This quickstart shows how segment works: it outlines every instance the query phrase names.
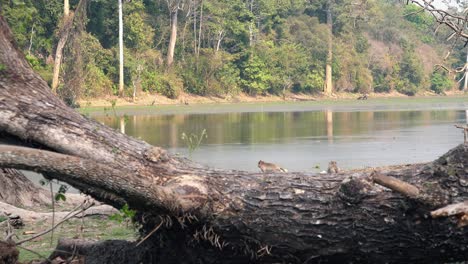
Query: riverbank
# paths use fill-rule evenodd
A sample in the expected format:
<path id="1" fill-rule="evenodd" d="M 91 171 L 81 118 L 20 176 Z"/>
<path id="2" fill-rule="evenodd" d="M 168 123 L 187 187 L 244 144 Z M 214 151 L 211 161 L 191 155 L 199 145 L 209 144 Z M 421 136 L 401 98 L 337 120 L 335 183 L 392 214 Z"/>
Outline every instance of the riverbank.
<path id="1" fill-rule="evenodd" d="M 358 94 L 341 93 L 330 97 L 306 95 L 290 95 L 284 99 L 278 96 L 263 96 L 253 97 L 241 95 L 235 100 L 228 100 L 228 98 L 220 98 L 193 96 L 182 96 L 177 100 L 172 100 L 159 95 L 147 95 L 139 98 L 134 102 L 115 97 L 80 102 L 80 112 L 87 115 L 118 115 L 177 114 L 245 112 L 281 112 L 304 111 L 332 111 L 336 112 L 347 111 L 381 111 L 396 110 L 400 111 L 436 109 L 440 110 L 459 109 L 468 109 L 468 94 L 460 93 L 454 93 L 443 96 L 431 94 L 426 94 L 409 97 L 398 93 L 386 94 L 369 94 L 367 100 L 357 100 Z"/>
<path id="2" fill-rule="evenodd" d="M 359 98 L 362 94 L 349 93 L 343 92 L 341 93 L 335 93 L 329 96 L 321 94 L 294 94 L 290 93 L 285 96 L 271 95 L 264 95 L 252 96 L 242 93 L 234 96 L 228 95 L 223 97 L 213 96 L 201 96 L 190 94 L 183 94 L 176 99 L 172 99 L 159 94 L 141 93 L 134 100 L 131 98 L 122 98 L 115 96 L 111 96 L 104 98 L 92 98 L 84 99 L 77 101 L 82 108 L 107 107 L 111 107 L 114 102 L 116 106 L 144 106 L 167 105 L 180 105 L 203 104 L 210 104 L 223 103 L 221 104 L 244 103 L 273 102 L 290 102 L 313 101 L 330 101 L 355 100 Z M 426 92 L 412 97 L 396 92 L 390 93 L 374 93 L 368 94 L 368 98 L 410 98 L 433 97 L 446 97 L 430 92 Z M 461 92 L 447 92 L 448 97 L 464 96 L 468 94 Z"/>

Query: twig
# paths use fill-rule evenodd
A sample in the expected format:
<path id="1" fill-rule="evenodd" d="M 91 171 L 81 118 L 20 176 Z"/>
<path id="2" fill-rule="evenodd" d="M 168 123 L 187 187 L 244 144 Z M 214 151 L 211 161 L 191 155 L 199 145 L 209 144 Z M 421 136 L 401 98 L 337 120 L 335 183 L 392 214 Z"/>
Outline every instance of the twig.
<path id="1" fill-rule="evenodd" d="M 83 238 L 84 222 L 85 213 L 86 212 L 82 211 L 81 223 L 80 228 L 80 236 L 81 240 Z"/>
<path id="2" fill-rule="evenodd" d="M 393 177 L 383 175 L 378 173 L 379 172 L 374 171 L 371 176 L 372 180 L 376 183 L 411 198 L 419 198 L 420 192 L 420 190 L 416 187 L 415 186 L 400 180 Z"/>
<path id="3" fill-rule="evenodd" d="M 146 240 L 160 228 L 164 222 L 164 221 L 161 220 L 160 224 L 155 228 L 140 241 L 139 241 L 135 247 L 137 247 L 141 244 Z"/>
<path id="4" fill-rule="evenodd" d="M 456 128 L 463 129 L 464 137 L 464 144 L 467 144 L 468 142 L 468 125 L 466 126 L 464 126 L 456 124 L 457 125 L 454 125 Z"/>
<path id="5" fill-rule="evenodd" d="M 468 201 L 464 201 L 464 202 L 449 205 L 431 212 L 431 216 L 432 218 L 436 218 L 454 216 L 458 217 L 458 227 L 463 227 L 468 225 Z"/>
<path id="6" fill-rule="evenodd" d="M 52 220 L 51 218 L 52 225 L 51 223 L 52 228 L 54 227 L 55 213 L 55 201 L 53 193 L 53 188 L 52 181 L 49 182 L 50 188 L 51 199 L 52 207 Z M 53 228 L 51 232 L 50 246 L 52 246 L 53 245 L 53 241 L 54 231 Z"/>
<path id="7" fill-rule="evenodd" d="M 65 217 L 54 226 L 53 227 L 49 229 L 39 233 L 29 238 L 27 238 L 17 242 L 16 245 L 19 245 L 32 240 L 36 238 L 44 235 L 52 231 L 60 225 L 70 219 L 77 215 L 83 211 L 94 205 L 94 202 L 92 202 L 87 205 L 83 204 L 81 209 L 80 210 L 73 213 L 66 217 Z"/>

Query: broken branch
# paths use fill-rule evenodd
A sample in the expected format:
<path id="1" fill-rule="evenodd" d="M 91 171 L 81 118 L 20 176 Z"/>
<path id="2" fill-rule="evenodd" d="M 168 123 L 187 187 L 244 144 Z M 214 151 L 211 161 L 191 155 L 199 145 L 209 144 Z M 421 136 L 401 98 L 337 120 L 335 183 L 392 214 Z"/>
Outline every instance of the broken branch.
<path id="1" fill-rule="evenodd" d="M 410 184 L 390 176 L 386 176 L 375 171 L 374 171 L 371 177 L 374 182 L 385 187 L 402 194 L 410 198 L 416 199 L 419 198 L 420 194 L 420 190 L 416 187 Z"/>

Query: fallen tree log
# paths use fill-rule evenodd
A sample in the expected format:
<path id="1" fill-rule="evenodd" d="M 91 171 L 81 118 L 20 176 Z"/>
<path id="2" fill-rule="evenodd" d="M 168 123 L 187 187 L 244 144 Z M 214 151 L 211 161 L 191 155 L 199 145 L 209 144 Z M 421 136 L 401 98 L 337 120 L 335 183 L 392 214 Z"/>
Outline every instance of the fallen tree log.
<path id="1" fill-rule="evenodd" d="M 0 170 L 0 203 L 5 203 L 12 206 L 31 209 L 32 211 L 36 211 L 40 207 L 46 207 L 52 205 L 50 190 L 47 190 L 37 186 L 20 171 L 14 169 L 4 168 Z M 64 211 L 72 207 L 74 207 L 84 202 L 88 198 L 84 195 L 76 193 L 66 193 L 66 200 L 59 203 L 55 203 L 56 209 Z M 0 214 L 1 210 L 5 207 L 0 206 Z"/>
<path id="2" fill-rule="evenodd" d="M 57 219 L 66 217 L 72 212 L 68 211 L 59 211 L 54 213 L 50 212 L 38 212 L 16 207 L 6 203 L 0 202 L 0 216 L 15 215 L 19 216 L 22 219 L 27 222 L 30 222 L 49 219 L 54 216 Z M 102 215 L 109 216 L 118 213 L 116 209 L 108 205 L 97 205 L 87 209 L 82 213 L 76 216 L 78 218 L 97 215 Z"/>
<path id="3" fill-rule="evenodd" d="M 136 219 L 142 226 L 142 235 L 158 230 L 137 247 L 131 242 L 119 242 L 123 247 L 119 252 L 137 257 L 130 260 L 117 255 L 99 259 L 100 255 L 90 253 L 86 263 L 241 263 L 252 262 L 279 263 L 358 262 L 363 263 L 432 262 L 467 260 L 468 231 L 457 227 L 458 215 L 435 219 L 431 217 L 431 210 L 468 200 L 468 151 L 466 146 L 460 145 L 432 163 L 405 166 L 394 170 L 379 169 L 377 174 L 398 179 L 414 187 L 389 189 L 374 183 L 375 175 L 365 171 L 322 175 L 307 173 L 263 174 L 240 171 L 212 169 L 179 157 L 170 156 L 164 150 L 128 136 L 82 116 L 68 107 L 51 93 L 46 83 L 31 70 L 20 51 L 16 49 L 8 27 L 0 17 L 0 63 L 4 66 L 0 73 L 0 132 L 24 142 L 32 142 L 35 149 L 2 145 L 0 149 L 0 167 L 32 170 L 45 173 L 50 177 L 64 181 L 99 200 L 117 206 L 126 204 L 139 211 Z M 114 244 L 103 242 L 95 245 L 101 249 L 111 250 Z M 81 252 L 103 252 L 85 250 L 89 245 L 85 243 Z M 413 190 L 412 195 L 405 195 L 404 189 Z M 79 251 L 79 243 L 74 247 Z"/>
<path id="4" fill-rule="evenodd" d="M 4 168 L 0 170 L 0 201 L 13 205 L 18 206 L 27 207 L 31 208 L 31 207 L 43 205 L 50 204 L 50 194 L 45 190 L 35 186 L 22 172 L 12 169 Z"/>

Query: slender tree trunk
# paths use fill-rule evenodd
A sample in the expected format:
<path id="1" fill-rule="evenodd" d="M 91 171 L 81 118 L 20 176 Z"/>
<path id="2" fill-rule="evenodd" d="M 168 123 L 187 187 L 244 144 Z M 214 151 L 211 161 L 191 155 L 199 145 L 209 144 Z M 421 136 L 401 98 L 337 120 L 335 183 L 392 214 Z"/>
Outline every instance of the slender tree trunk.
<path id="1" fill-rule="evenodd" d="M 119 96 L 123 96 L 124 88 L 124 64 L 123 43 L 123 7 L 122 0 L 118 0 L 118 4 L 119 28 Z"/>
<path id="2" fill-rule="evenodd" d="M 218 38 L 216 46 L 216 52 L 218 52 L 220 48 L 222 40 L 224 37 L 224 30 L 222 30 L 218 32 Z"/>
<path id="3" fill-rule="evenodd" d="M 177 30 L 178 12 L 179 8 L 177 5 L 171 12 L 171 32 L 167 56 L 167 64 L 169 68 L 173 63 L 174 57 L 174 52 L 176 43 L 177 35 Z"/>
<path id="4" fill-rule="evenodd" d="M 52 83 L 52 90 L 54 94 L 56 94 L 59 83 L 60 68 L 63 54 L 63 49 L 67 41 L 69 34 L 69 30 L 71 26 L 69 22 L 70 21 L 69 12 L 69 0 L 64 0 L 64 9 L 62 23 L 62 29 L 59 30 L 63 32 L 60 36 L 59 41 L 57 45 L 55 58 L 54 63 Z M 32 34 L 31 37 L 32 40 Z"/>
<path id="5" fill-rule="evenodd" d="M 33 23 L 30 36 L 30 41 L 28 49 L 28 55 L 32 54 L 31 53 L 32 46 L 33 44 L 33 37 L 35 32 L 34 30 L 35 24 Z"/>
<path id="6" fill-rule="evenodd" d="M 200 55 L 201 41 L 202 33 L 203 15 L 203 0 L 201 0 L 200 7 L 200 14 L 199 25 L 198 40 L 197 57 Z"/>
<path id="7" fill-rule="evenodd" d="M 332 19 L 331 4 L 332 6 L 331 0 L 327 0 L 327 15 L 328 37 L 328 42 L 327 40 L 328 48 L 328 52 L 326 64 L 325 80 L 324 93 L 327 95 L 331 95 L 333 91 L 332 76 L 333 44 L 333 23 Z"/>
<path id="8" fill-rule="evenodd" d="M 249 46 L 252 46 L 254 41 L 254 31 L 253 33 L 254 27 L 254 23 L 251 21 L 249 24 Z M 254 8 L 254 0 L 249 0 L 249 11 L 250 11 L 252 15 L 254 15 L 253 12 Z"/>
<path id="9" fill-rule="evenodd" d="M 70 9 L 69 2 L 69 0 L 64 0 L 64 17 L 65 19 L 68 18 Z"/>
<path id="10" fill-rule="evenodd" d="M 194 37 L 194 54 L 197 54 L 197 46 L 198 48 L 197 39 L 197 23 L 196 6 L 196 0 L 193 0 L 193 29 Z"/>
<path id="11" fill-rule="evenodd" d="M 185 61 L 185 57 L 186 43 L 186 35 L 188 24 L 189 26 L 190 19 L 186 19 L 184 25 L 181 37 L 182 39 L 182 51 L 181 58 L 182 56 L 182 61 Z M 188 18 L 192 15 L 188 13 L 186 18 Z"/>
<path id="12" fill-rule="evenodd" d="M 59 77 L 61 62 L 63 53 L 63 49 L 65 45 L 68 38 L 68 33 L 67 35 L 59 39 L 59 41 L 57 45 L 54 63 L 53 75 L 52 84 L 52 92 L 57 95 L 57 90 L 59 82 Z"/>

